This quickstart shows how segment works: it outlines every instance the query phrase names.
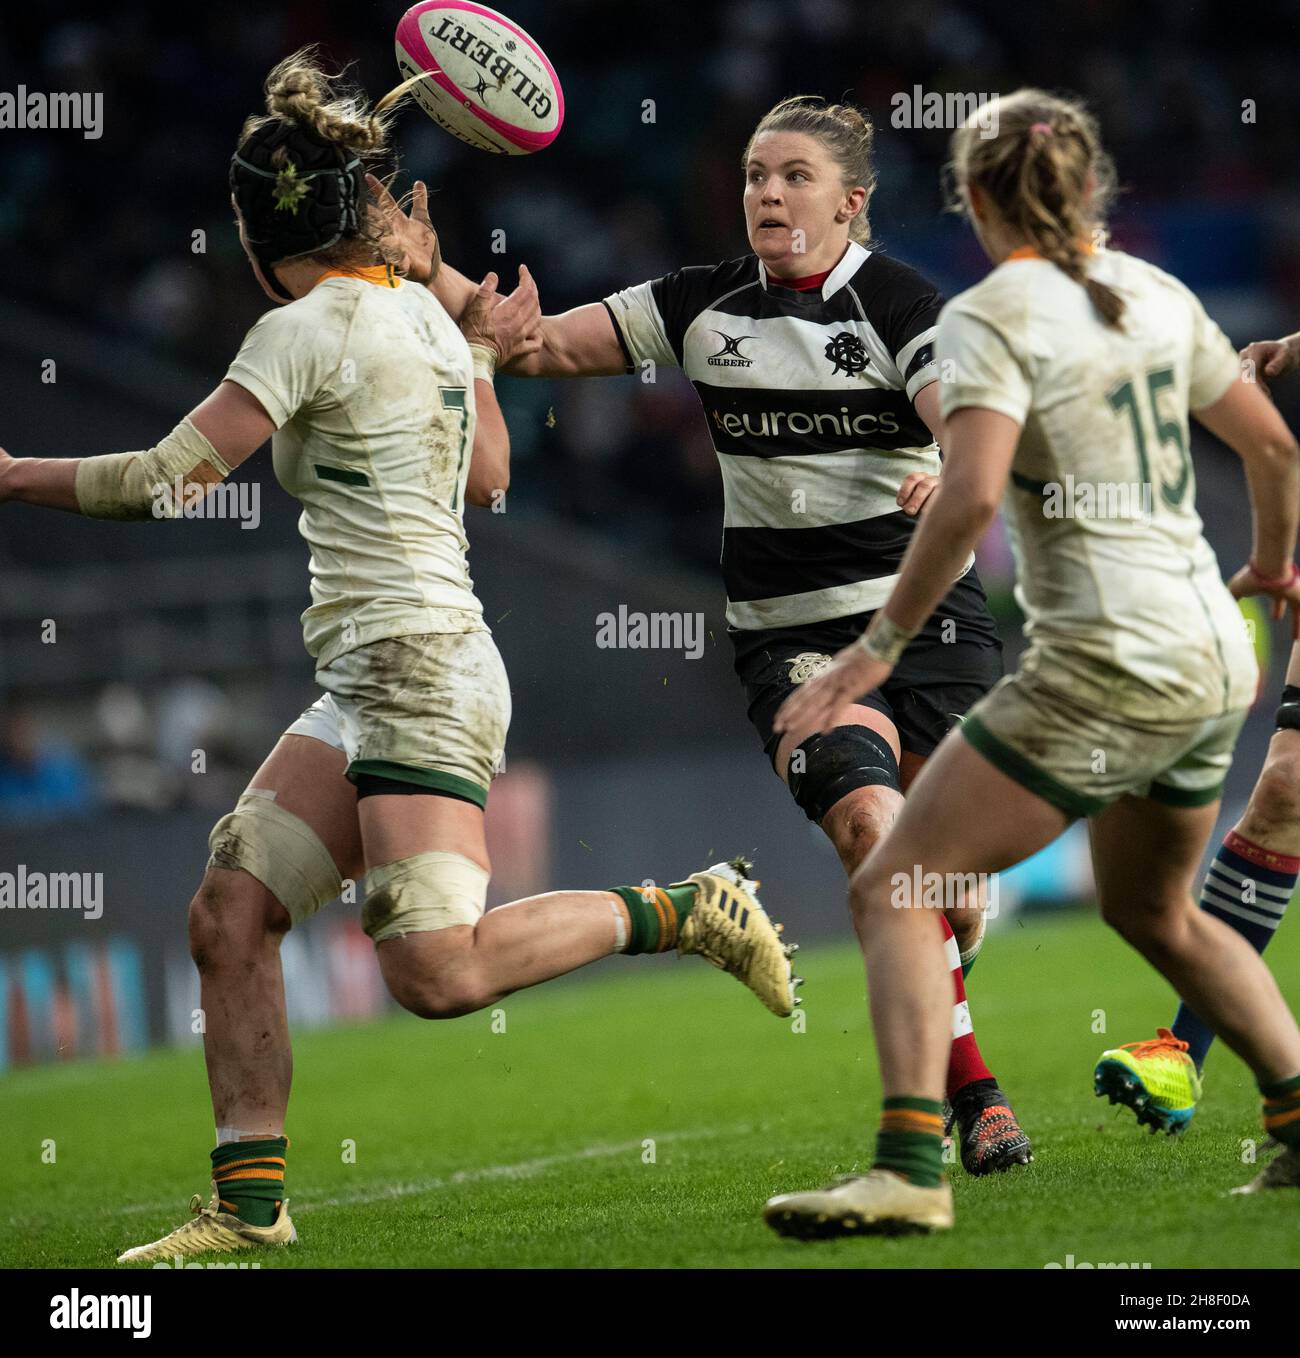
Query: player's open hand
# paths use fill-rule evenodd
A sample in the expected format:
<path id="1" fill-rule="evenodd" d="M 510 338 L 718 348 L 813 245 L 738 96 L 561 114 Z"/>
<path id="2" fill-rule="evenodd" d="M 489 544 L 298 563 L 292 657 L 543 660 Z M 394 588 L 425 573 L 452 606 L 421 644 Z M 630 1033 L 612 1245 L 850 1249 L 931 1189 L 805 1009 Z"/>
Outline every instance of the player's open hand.
<path id="1" fill-rule="evenodd" d="M 1289 608 L 1292 639 L 1300 642 L 1300 571 L 1292 564 L 1288 577 L 1270 581 L 1261 577 L 1252 565 L 1248 564 L 1236 572 L 1228 582 L 1228 590 L 1236 598 L 1255 596 L 1268 596 L 1270 600 L 1270 615 L 1275 620 L 1280 620 Z"/>
<path id="2" fill-rule="evenodd" d="M 526 266 L 520 265 L 518 286 L 507 296 L 501 297 L 497 291 L 498 280 L 495 273 L 488 273 L 469 303 L 461 320 L 461 329 L 469 343 L 490 346 L 498 352 L 498 366 L 539 350 L 541 343 L 541 312 L 537 286 Z"/>
<path id="3" fill-rule="evenodd" d="M 1269 391 L 1268 381 L 1300 367 L 1300 345 L 1292 344 L 1293 336 L 1287 339 L 1253 342 L 1240 351 L 1239 357 L 1246 363 L 1253 365 L 1254 378 L 1267 395 Z"/>
<path id="4" fill-rule="evenodd" d="M 412 190 L 409 214 L 381 180 L 368 172 L 366 180 L 383 224 L 386 240 L 395 259 L 394 267 L 397 273 L 423 285 L 432 282 L 441 263 L 440 246 L 428 212 L 428 191 L 423 181 L 416 181 Z"/>
<path id="5" fill-rule="evenodd" d="M 897 503 L 901 509 L 911 517 L 917 517 L 939 485 L 939 477 L 928 473 L 912 472 L 905 477 L 900 487 L 897 497 Z"/>
<path id="6" fill-rule="evenodd" d="M 774 730 L 780 734 L 793 734 L 800 744 L 812 735 L 828 731 L 847 722 L 850 708 L 864 696 L 881 685 L 892 671 L 892 666 L 871 656 L 855 643 L 840 651 L 821 673 L 799 685 L 783 702 L 774 719 Z"/>

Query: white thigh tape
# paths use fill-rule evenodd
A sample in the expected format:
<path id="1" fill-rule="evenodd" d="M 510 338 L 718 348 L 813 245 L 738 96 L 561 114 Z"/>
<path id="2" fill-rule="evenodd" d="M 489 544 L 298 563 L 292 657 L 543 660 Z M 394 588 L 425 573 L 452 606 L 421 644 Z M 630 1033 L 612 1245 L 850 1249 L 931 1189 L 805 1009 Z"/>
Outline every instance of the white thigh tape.
<path id="1" fill-rule="evenodd" d="M 429 932 L 460 925 L 475 925 L 483 914 L 489 873 L 462 855 L 441 851 L 430 851 L 371 869 L 366 876 L 366 897 L 362 918 L 363 926 L 376 944 L 408 933 Z"/>
<path id="2" fill-rule="evenodd" d="M 342 878 L 327 848 L 308 824 L 270 799 L 264 790 L 249 790 L 239 797 L 235 810 L 218 821 L 209 837 L 210 866 L 247 871 L 269 890 L 289 914 L 296 926 L 342 893 Z"/>

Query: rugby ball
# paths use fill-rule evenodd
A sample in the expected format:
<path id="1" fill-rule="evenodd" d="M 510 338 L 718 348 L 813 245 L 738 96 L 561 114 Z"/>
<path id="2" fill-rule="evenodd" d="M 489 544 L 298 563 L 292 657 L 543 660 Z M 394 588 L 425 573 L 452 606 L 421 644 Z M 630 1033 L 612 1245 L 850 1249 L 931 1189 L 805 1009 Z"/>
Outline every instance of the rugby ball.
<path id="1" fill-rule="evenodd" d="M 404 13 L 396 29 L 396 59 L 404 78 L 424 73 L 428 76 L 413 87 L 412 96 L 435 122 L 462 141 L 485 151 L 514 155 L 534 153 L 550 144 L 559 133 L 564 113 L 563 94 L 554 68 L 536 41 L 504 15 L 471 0 L 422 0 Z"/>

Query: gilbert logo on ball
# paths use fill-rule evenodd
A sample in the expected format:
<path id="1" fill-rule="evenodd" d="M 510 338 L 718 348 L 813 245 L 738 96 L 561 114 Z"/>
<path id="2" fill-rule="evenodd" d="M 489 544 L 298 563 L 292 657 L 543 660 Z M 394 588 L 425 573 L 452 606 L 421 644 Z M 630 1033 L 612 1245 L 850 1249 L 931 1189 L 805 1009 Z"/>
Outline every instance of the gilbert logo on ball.
<path id="1" fill-rule="evenodd" d="M 423 0 L 405 12 L 396 29 L 396 59 L 404 77 L 425 73 L 430 77 L 416 85 L 411 94 L 429 116 L 452 135 L 482 150 L 513 155 L 534 153 L 550 144 L 560 131 L 564 113 L 563 94 L 554 68 L 534 39 L 502 14 L 470 0 Z"/>

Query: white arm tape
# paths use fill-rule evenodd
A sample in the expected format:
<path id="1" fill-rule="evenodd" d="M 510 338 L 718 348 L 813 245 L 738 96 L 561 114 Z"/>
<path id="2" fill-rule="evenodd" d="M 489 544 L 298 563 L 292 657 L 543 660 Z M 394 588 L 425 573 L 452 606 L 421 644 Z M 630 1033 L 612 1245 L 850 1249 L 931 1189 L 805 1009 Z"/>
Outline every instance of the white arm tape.
<path id="1" fill-rule="evenodd" d="M 469 346 L 473 362 L 474 378 L 492 384 L 498 356 L 495 348 L 485 345 L 475 344 Z"/>
<path id="2" fill-rule="evenodd" d="M 915 632 L 905 630 L 889 619 L 882 609 L 875 613 L 867 630 L 859 639 L 857 643 L 868 655 L 892 666 L 896 666 L 906 647 L 915 636 Z"/>
<path id="3" fill-rule="evenodd" d="M 201 463 L 207 463 L 223 480 L 232 470 L 187 416 L 161 443 L 146 451 L 103 455 L 82 459 L 76 471 L 75 490 L 80 512 L 88 517 L 122 520 L 179 517 L 184 504 L 176 496 L 177 479 L 183 481 Z"/>

